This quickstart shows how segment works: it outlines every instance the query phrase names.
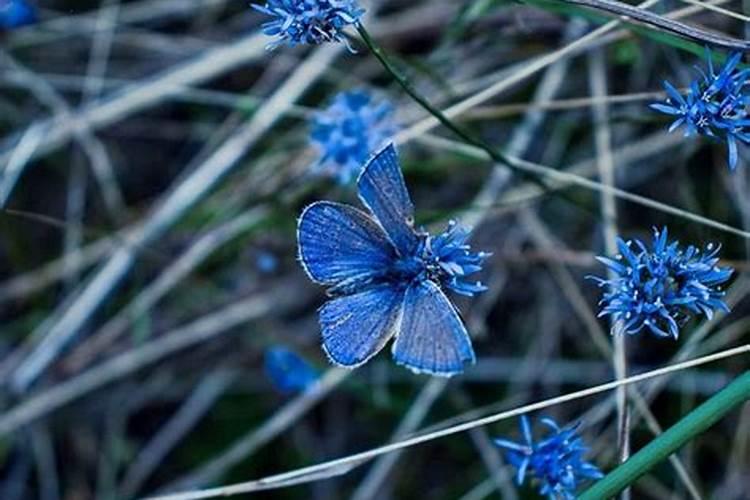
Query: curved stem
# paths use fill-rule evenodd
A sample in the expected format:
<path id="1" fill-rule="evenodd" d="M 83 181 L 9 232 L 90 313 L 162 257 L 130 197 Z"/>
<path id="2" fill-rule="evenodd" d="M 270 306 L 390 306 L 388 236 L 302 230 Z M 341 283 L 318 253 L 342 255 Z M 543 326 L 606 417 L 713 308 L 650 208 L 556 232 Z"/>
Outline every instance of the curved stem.
<path id="1" fill-rule="evenodd" d="M 390 60 L 383 50 L 371 37 L 361 22 L 357 26 L 357 30 L 366 46 L 409 96 L 439 121 L 443 125 L 464 141 L 485 151 L 493 161 L 503 164 L 532 181 L 546 192 L 550 191 L 546 184 L 540 179 L 518 166 L 514 160 L 502 153 L 468 130 L 450 119 L 440 110 L 434 106 L 414 88 L 407 78 Z"/>
<path id="2" fill-rule="evenodd" d="M 640 477 L 675 452 L 682 446 L 710 427 L 735 407 L 750 400 L 750 371 L 747 371 L 729 385 L 699 406 L 630 458 L 580 495 L 579 500 L 599 500 L 612 497 L 632 484 Z"/>

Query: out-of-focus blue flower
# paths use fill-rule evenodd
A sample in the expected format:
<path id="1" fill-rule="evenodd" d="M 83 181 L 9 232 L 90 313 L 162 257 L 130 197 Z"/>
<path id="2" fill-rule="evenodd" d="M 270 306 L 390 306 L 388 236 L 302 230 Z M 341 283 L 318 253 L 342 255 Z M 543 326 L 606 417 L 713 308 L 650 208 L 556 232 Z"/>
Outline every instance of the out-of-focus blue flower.
<path id="1" fill-rule="evenodd" d="M 506 460 L 517 469 L 516 480 L 518 485 L 522 485 L 528 473 L 539 482 L 539 492 L 552 500 L 572 500 L 576 498 L 576 491 L 580 483 L 587 479 L 597 479 L 603 477 L 601 471 L 594 465 L 584 460 L 583 456 L 587 450 L 577 432 L 578 424 L 561 429 L 551 418 L 541 418 L 541 422 L 549 428 L 548 434 L 542 441 L 534 442 L 529 418 L 523 415 L 520 419 L 520 426 L 523 442 L 519 443 L 504 439 L 494 439 L 495 443 L 506 450 Z"/>
<path id="2" fill-rule="evenodd" d="M 35 8 L 24 0 L 0 0 L 0 30 L 12 29 L 26 25 L 35 23 L 37 19 Z"/>
<path id="3" fill-rule="evenodd" d="M 319 378 L 319 374 L 312 366 L 299 356 L 285 347 L 277 346 L 267 350 L 265 354 L 265 369 L 268 376 L 278 390 L 284 393 L 291 393 L 304 390 L 316 382 Z"/>
<path id="4" fill-rule="evenodd" d="M 256 266 L 259 271 L 266 274 L 271 273 L 277 270 L 279 262 L 277 257 L 272 253 L 268 251 L 264 250 L 259 252 L 256 258 Z"/>
<path id="5" fill-rule="evenodd" d="M 263 30 L 266 35 L 279 38 L 270 44 L 268 49 L 272 49 L 284 43 L 293 46 L 300 44 L 316 45 L 328 42 L 343 42 L 352 50 L 343 34 L 343 29 L 350 25 L 356 24 L 365 12 L 355 0 L 268 0 L 264 6 L 253 4 L 254 8 L 262 13 L 272 17 L 274 19 L 263 24 Z"/>
<path id="6" fill-rule="evenodd" d="M 681 95 L 670 83 L 665 81 L 664 85 L 668 96 L 666 102 L 650 104 L 652 108 L 676 118 L 669 128 L 670 132 L 682 126 L 685 128 L 685 135 L 690 136 L 698 134 L 727 142 L 730 168 L 735 170 L 738 160 L 738 141 L 750 145 L 750 119 L 748 119 L 748 106 L 750 99 L 748 92 L 750 70 L 741 70 L 737 67 L 741 58 L 740 52 L 731 55 L 722 69 L 716 74 L 709 51 L 707 49 L 708 73 L 701 71 L 702 75 L 691 83 L 685 95 Z"/>
<path id="7" fill-rule="evenodd" d="M 717 266 L 719 246 L 710 244 L 702 251 L 692 245 L 683 250 L 677 241 L 668 242 L 667 228 L 660 230 L 654 229 L 653 244 L 650 250 L 640 240 L 626 241 L 618 239 L 619 254 L 613 258 L 597 257 L 617 276 L 611 279 L 594 278 L 606 291 L 600 303 L 602 307 L 600 316 L 611 315 L 614 321 L 613 333 L 635 334 L 646 328 L 659 337 L 678 337 L 680 324 L 684 323 L 692 314 L 702 314 L 711 319 L 714 310 L 729 311 L 721 299 L 725 293 L 720 287 L 734 273 L 732 269 Z"/>
<path id="8" fill-rule="evenodd" d="M 347 184 L 356 178 L 369 157 L 382 148 L 398 130 L 394 117 L 395 108 L 386 100 L 377 98 L 366 90 L 355 90 L 338 93 L 329 106 L 315 115 L 312 123 L 311 140 L 320 152 L 320 159 L 312 166 L 315 172 L 336 178 L 341 184 Z"/>

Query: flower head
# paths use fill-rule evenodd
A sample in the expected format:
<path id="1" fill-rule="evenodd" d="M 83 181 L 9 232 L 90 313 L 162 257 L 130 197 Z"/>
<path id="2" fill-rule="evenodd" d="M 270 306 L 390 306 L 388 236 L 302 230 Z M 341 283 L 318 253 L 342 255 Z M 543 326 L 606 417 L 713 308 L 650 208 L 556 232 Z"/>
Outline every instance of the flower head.
<path id="1" fill-rule="evenodd" d="M 0 30 L 7 29 L 11 29 L 34 23 L 36 20 L 36 11 L 26 0 L 0 0 Z"/>
<path id="2" fill-rule="evenodd" d="M 278 269 L 279 263 L 278 257 L 271 252 L 266 250 L 262 250 L 257 254 L 255 263 L 258 271 L 264 274 L 269 274 L 274 272 Z"/>
<path id="3" fill-rule="evenodd" d="M 311 140 L 320 151 L 320 159 L 312 166 L 315 171 L 335 178 L 342 184 L 347 184 L 357 177 L 367 159 L 388 142 L 398 129 L 393 117 L 395 109 L 387 100 L 377 98 L 363 89 L 338 93 L 327 108 L 317 113 L 312 122 Z"/>
<path id="4" fill-rule="evenodd" d="M 345 27 L 356 24 L 364 13 L 364 9 L 360 8 L 355 0 L 268 0 L 263 6 L 254 4 L 253 7 L 260 12 L 274 19 L 263 24 L 263 30 L 266 35 L 279 38 L 268 46 L 272 49 L 284 43 L 293 46 L 299 44 L 316 45 L 328 42 L 343 42 L 352 50 L 342 32 Z"/>
<path id="5" fill-rule="evenodd" d="M 717 73 L 714 68 L 710 54 L 707 49 L 708 73 L 701 71 L 702 75 L 691 83 L 684 96 L 668 82 L 663 82 L 668 96 L 666 102 L 652 104 L 651 108 L 676 118 L 669 128 L 670 132 L 684 125 L 686 136 L 701 135 L 726 141 L 728 148 L 730 169 L 736 168 L 738 157 L 737 141 L 750 144 L 750 119 L 748 119 L 748 107 L 750 100 L 748 93 L 748 81 L 750 77 L 750 70 L 738 70 L 741 54 L 737 53 L 731 55 L 722 69 Z"/>
<path id="6" fill-rule="evenodd" d="M 305 390 L 318 380 L 318 372 L 303 359 L 299 356 L 285 347 L 277 346 L 267 350 L 265 354 L 265 369 L 266 373 L 278 390 L 284 393 L 290 393 Z"/>
<path id="7" fill-rule="evenodd" d="M 466 241 L 471 233 L 468 229 L 459 225 L 452 219 L 448 224 L 448 228 L 437 236 L 433 236 L 425 231 L 420 231 L 420 242 L 412 254 L 405 256 L 394 264 L 400 279 L 405 275 L 413 274 L 420 279 L 429 279 L 457 293 L 471 297 L 477 293 L 484 292 L 488 288 L 478 281 L 472 282 L 466 281 L 466 276 L 482 271 L 482 262 L 492 254 L 484 252 L 472 252 L 470 247 Z"/>
<path id="8" fill-rule="evenodd" d="M 534 441 L 528 416 L 521 416 L 520 427 L 524 442 L 518 443 L 504 439 L 494 439 L 495 443 L 506 450 L 506 460 L 517 469 L 516 480 L 519 485 L 523 484 L 528 473 L 539 482 L 539 492 L 552 500 L 565 499 L 575 499 L 578 486 L 584 479 L 595 479 L 603 477 L 601 471 L 594 465 L 584 460 L 583 456 L 587 450 L 577 433 L 578 425 L 561 428 L 550 418 L 542 418 L 541 422 L 549 428 L 548 436 L 539 442 Z"/>
<path id="9" fill-rule="evenodd" d="M 639 240 L 628 241 L 618 240 L 619 255 L 613 258 L 597 257 L 615 275 L 611 279 L 593 278 L 607 290 L 599 304 L 603 306 L 599 316 L 610 315 L 614 319 L 613 333 L 635 334 L 646 328 L 659 337 L 678 337 L 680 324 L 695 314 L 702 314 L 711 319 L 714 310 L 729 310 L 721 299 L 725 293 L 720 287 L 731 277 L 732 269 L 717 266 L 719 246 L 708 244 L 703 251 L 693 246 L 683 249 L 677 241 L 668 242 L 667 229 L 655 230 L 651 250 Z"/>

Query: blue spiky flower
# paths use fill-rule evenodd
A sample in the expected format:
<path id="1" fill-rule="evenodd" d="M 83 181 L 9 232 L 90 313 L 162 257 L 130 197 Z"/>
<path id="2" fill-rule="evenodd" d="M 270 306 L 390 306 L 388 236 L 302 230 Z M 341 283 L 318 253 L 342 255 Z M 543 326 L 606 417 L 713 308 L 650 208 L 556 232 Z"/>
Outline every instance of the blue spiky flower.
<path id="1" fill-rule="evenodd" d="M 738 161 L 738 141 L 750 145 L 750 119 L 748 119 L 748 106 L 750 102 L 749 87 L 750 70 L 737 68 L 741 58 L 741 53 L 732 53 L 719 73 L 715 71 L 709 50 L 707 50 L 708 73 L 701 71 L 701 77 L 693 80 L 684 96 L 669 82 L 663 82 L 668 96 L 666 102 L 651 104 L 651 108 L 676 118 L 669 128 L 670 133 L 680 127 L 685 127 L 685 136 L 701 135 L 715 139 L 722 140 L 727 143 L 730 169 L 735 169 Z"/>
<path id="2" fill-rule="evenodd" d="M 0 0 L 0 30 L 13 29 L 36 22 L 37 17 L 35 8 L 24 0 Z"/>
<path id="3" fill-rule="evenodd" d="M 341 184 L 347 184 L 356 179 L 367 159 L 387 143 L 398 130 L 394 117 L 395 109 L 387 100 L 378 98 L 366 90 L 356 90 L 338 93 L 327 108 L 317 113 L 312 122 L 311 140 L 320 152 L 320 158 L 313 166 L 313 170 L 317 173 L 336 178 Z"/>
<path id="4" fill-rule="evenodd" d="M 287 394 L 305 390 L 315 383 L 319 379 L 319 374 L 310 364 L 295 353 L 287 348 L 282 346 L 275 346 L 267 350 L 265 354 L 264 364 L 266 373 L 276 388 L 281 392 Z"/>
<path id="5" fill-rule="evenodd" d="M 466 296 L 473 296 L 488 289 L 481 281 L 469 281 L 468 276 L 481 271 L 484 260 L 492 254 L 483 251 L 473 252 L 467 241 L 472 232 L 451 219 L 446 230 L 437 235 L 432 235 L 423 228 L 418 231 L 419 242 L 412 252 L 402 256 L 393 263 L 392 269 L 388 270 L 385 275 L 388 280 L 407 285 L 415 280 L 430 280 L 456 293 Z"/>
<path id="6" fill-rule="evenodd" d="M 356 24 L 365 12 L 355 0 L 268 0 L 263 6 L 253 4 L 254 8 L 262 13 L 272 17 L 274 19 L 263 24 L 263 31 L 267 36 L 277 37 L 277 40 L 269 45 L 269 50 L 285 43 L 292 47 L 299 44 L 316 45 L 328 42 L 343 42 L 352 50 L 342 31 L 348 26 Z"/>
<path id="7" fill-rule="evenodd" d="M 494 439 L 495 444 L 506 450 L 506 460 L 517 469 L 516 480 L 518 485 L 522 485 L 527 475 L 532 476 L 539 484 L 539 493 L 552 500 L 572 500 L 576 498 L 576 491 L 581 483 L 588 479 L 597 479 L 603 477 L 602 472 L 594 465 L 584 460 L 584 455 L 587 450 L 578 434 L 578 424 L 561 429 L 554 420 L 547 418 L 539 419 L 549 430 L 544 440 L 535 442 L 528 417 L 522 416 L 519 421 L 523 442 L 516 442 L 504 439 Z"/>
<path id="8" fill-rule="evenodd" d="M 472 252 L 467 241 L 470 235 L 470 230 L 458 224 L 455 220 L 451 220 L 444 232 L 436 236 L 426 236 L 416 253 L 422 261 L 430 278 L 459 294 L 469 296 L 485 291 L 487 287 L 478 281 L 471 282 L 466 279 L 468 275 L 481 271 L 484 260 L 492 254 L 484 252 Z"/>
<path id="9" fill-rule="evenodd" d="M 599 316 L 610 315 L 613 319 L 613 333 L 635 334 L 645 329 L 660 337 L 678 338 L 680 325 L 693 315 L 702 314 L 710 319 L 715 310 L 729 311 L 721 299 L 725 293 L 721 287 L 733 273 L 733 269 L 718 266 L 719 245 L 709 244 L 702 250 L 690 245 L 684 250 L 677 241 L 669 242 L 666 227 L 661 230 L 654 229 L 652 248 L 648 248 L 639 240 L 626 241 L 618 239 L 619 254 L 613 258 L 597 257 L 615 275 L 611 279 L 593 278 L 606 290 L 600 304 L 602 308 Z"/>

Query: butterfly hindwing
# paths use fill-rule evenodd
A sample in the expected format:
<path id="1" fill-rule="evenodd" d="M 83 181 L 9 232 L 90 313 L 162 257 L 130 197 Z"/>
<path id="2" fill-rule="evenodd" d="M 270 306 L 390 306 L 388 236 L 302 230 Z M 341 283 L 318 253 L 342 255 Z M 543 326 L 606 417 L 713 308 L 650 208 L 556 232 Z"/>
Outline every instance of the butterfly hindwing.
<path id="1" fill-rule="evenodd" d="M 393 357 L 396 362 L 416 372 L 442 376 L 449 376 L 462 372 L 465 363 L 473 363 L 475 358 L 470 338 L 464 325 L 450 301 L 435 282 L 427 280 L 410 285 L 404 297 L 403 316 L 400 331 L 393 345 Z"/>
<path id="2" fill-rule="evenodd" d="M 405 184 L 394 145 L 390 144 L 374 156 L 365 166 L 358 180 L 358 189 L 360 198 L 380 224 L 401 255 L 409 255 L 419 245 L 418 237 L 414 229 L 414 208 Z"/>
<path id="3" fill-rule="evenodd" d="M 358 366 L 364 363 L 380 351 L 399 328 L 402 306 L 404 299 L 404 291 L 383 284 L 361 292 L 332 299 L 323 305 L 320 310 L 320 319 L 323 341 L 323 348 L 331 360 L 337 364 L 350 368 Z"/>
<path id="4" fill-rule="evenodd" d="M 300 261 L 307 272 L 314 281 L 327 285 L 339 285 L 344 282 L 354 283 L 367 280 L 387 268 L 395 256 L 395 250 L 381 228 L 374 220 L 362 211 L 347 205 L 329 202 L 316 202 L 303 211 L 298 224 L 298 245 Z"/>

